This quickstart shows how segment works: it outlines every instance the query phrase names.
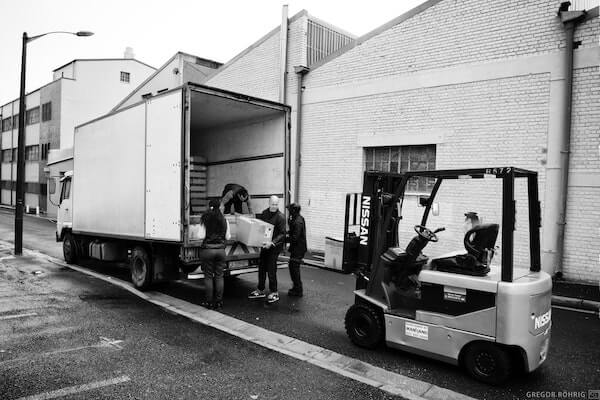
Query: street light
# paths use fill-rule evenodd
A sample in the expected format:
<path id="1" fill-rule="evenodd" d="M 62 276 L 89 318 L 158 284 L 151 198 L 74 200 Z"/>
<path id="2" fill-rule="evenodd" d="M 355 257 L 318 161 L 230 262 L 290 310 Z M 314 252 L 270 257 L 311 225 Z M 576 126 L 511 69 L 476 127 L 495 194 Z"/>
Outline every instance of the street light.
<path id="1" fill-rule="evenodd" d="M 26 53 L 26 49 L 27 43 L 50 34 L 69 34 L 77 36 L 92 36 L 94 33 L 87 31 L 71 32 L 59 31 L 54 31 L 30 37 L 24 31 L 22 42 L 22 57 L 20 89 L 18 137 L 17 164 L 16 200 L 15 215 L 15 255 L 22 255 L 23 225 L 24 191 L 25 157 L 25 117 L 26 113 L 25 96 Z"/>

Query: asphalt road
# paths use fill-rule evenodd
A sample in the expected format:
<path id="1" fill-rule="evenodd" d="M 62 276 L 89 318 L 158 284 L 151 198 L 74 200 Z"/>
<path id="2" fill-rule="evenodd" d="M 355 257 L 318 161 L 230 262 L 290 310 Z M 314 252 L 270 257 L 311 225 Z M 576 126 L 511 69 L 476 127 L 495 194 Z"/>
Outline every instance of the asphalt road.
<path id="1" fill-rule="evenodd" d="M 256 274 L 244 275 L 230 282 L 226 288 L 224 313 L 282 334 L 294 337 L 398 373 L 478 398 L 493 399 L 525 399 L 535 397 L 536 392 L 579 392 L 600 389 L 600 322 L 595 315 L 557 309 L 553 309 L 553 330 L 549 358 L 543 366 L 532 374 L 516 377 L 502 387 L 491 387 L 472 380 L 456 367 L 422 357 L 383 347 L 373 351 L 367 351 L 352 345 L 345 333 L 343 325 L 344 314 L 353 301 L 354 277 L 334 272 L 307 267 L 302 270 L 305 294 L 302 299 L 288 298 L 285 293 L 291 284 L 286 270 L 279 270 L 278 276 L 281 301 L 269 307 L 260 301 L 248 301 L 245 296 L 256 286 Z M 54 225 L 47 221 L 26 216 L 25 223 L 25 247 L 34 249 L 62 259 L 61 244 L 54 242 Z M 202 301 L 202 283 L 198 281 L 176 282 L 162 289 L 165 293 L 195 303 Z M 128 273 L 126 269 L 102 263 L 89 262 L 81 265 L 127 280 Z M 12 212 L 3 210 L 0 214 L 0 239 L 12 240 Z"/>
<path id="2" fill-rule="evenodd" d="M 9 400 L 30 396 L 34 399 L 56 398 L 58 394 L 69 394 L 68 399 L 283 399 L 342 399 L 349 398 L 386 399 L 394 397 L 377 389 L 191 321 L 178 315 L 173 315 L 115 286 L 57 265 L 28 257 L 10 257 L 10 249 L 0 247 L 0 399 Z"/>

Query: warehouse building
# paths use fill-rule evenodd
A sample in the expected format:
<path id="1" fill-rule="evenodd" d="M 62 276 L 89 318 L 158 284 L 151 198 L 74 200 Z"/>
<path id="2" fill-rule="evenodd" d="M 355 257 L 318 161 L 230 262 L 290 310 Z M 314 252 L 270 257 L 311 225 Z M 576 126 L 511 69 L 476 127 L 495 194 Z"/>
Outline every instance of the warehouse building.
<path id="1" fill-rule="evenodd" d="M 131 56 L 131 58 L 115 59 L 80 59 L 74 60 L 54 70 L 53 81 L 27 94 L 26 99 L 25 155 L 26 159 L 25 178 L 25 207 L 45 213 L 51 216 L 56 215 L 57 194 L 55 190 L 60 173 L 69 169 L 68 161 L 73 141 L 73 130 L 76 125 L 108 112 L 115 104 L 156 70 Z M 16 173 L 16 161 L 18 129 L 19 100 L 17 99 L 0 107 L 2 137 L 1 142 L 1 162 L 0 166 L 1 184 L 0 203 L 6 205 L 15 205 Z M 58 163 L 66 162 L 59 168 L 51 168 Z"/>
<path id="2" fill-rule="evenodd" d="M 543 264 L 550 272 L 560 272 L 569 279 L 597 282 L 600 278 L 600 209 L 596 203 L 600 195 L 600 62 L 598 1 L 575 1 L 571 7 L 558 1 L 532 0 L 528 2 L 468 0 L 430 0 L 356 40 L 347 34 L 348 44 L 315 62 L 311 57 L 310 26 L 311 17 L 304 12 L 282 23 L 281 32 L 287 32 L 289 43 L 300 43 L 283 64 L 276 30 L 217 71 L 206 84 L 285 102 L 302 116 L 294 119 L 293 136 L 301 151 L 292 161 L 293 197 L 302 205 L 309 229 L 309 248 L 323 250 L 326 236 L 342 236 L 345 194 L 362 190 L 362 171 L 373 169 L 401 172 L 416 169 L 516 166 L 538 171 L 543 212 L 542 240 Z M 440 222 L 457 226 L 464 217 L 461 203 L 464 193 L 445 199 L 453 215 Z M 430 189 L 426 181 L 412 184 L 407 201 L 413 204 Z M 526 256 L 526 231 L 517 232 L 517 258 Z M 568 100 L 569 53 L 573 54 L 571 112 Z M 572 25 L 574 34 L 572 53 L 566 46 L 567 30 Z M 499 217 L 490 210 L 479 210 L 489 222 Z M 570 152 L 564 152 L 565 132 L 570 130 Z M 561 154 L 569 153 L 568 171 L 561 166 Z M 278 83 L 281 65 L 285 65 L 286 84 Z M 568 187 L 561 187 L 562 174 L 568 173 Z M 526 215 L 526 211 L 518 208 L 518 215 Z M 564 248 L 560 236 L 564 226 Z"/>

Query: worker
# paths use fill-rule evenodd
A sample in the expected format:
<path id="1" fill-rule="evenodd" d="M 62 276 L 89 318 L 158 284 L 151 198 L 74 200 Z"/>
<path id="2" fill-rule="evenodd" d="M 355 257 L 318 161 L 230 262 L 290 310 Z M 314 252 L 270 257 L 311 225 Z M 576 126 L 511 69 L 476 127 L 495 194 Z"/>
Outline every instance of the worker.
<path id="1" fill-rule="evenodd" d="M 244 202 L 246 203 L 248 209 L 248 213 L 252 215 L 252 210 L 250 198 L 249 194 L 246 188 L 238 184 L 232 183 L 228 183 L 224 188 L 222 193 L 221 204 L 221 211 L 226 214 L 232 214 L 235 212 L 240 213 L 244 212 L 242 207 Z M 231 209 L 233 205 L 234 211 L 233 213 Z"/>
<path id="2" fill-rule="evenodd" d="M 285 218 L 279 209 L 279 198 L 274 195 L 269 198 L 269 207 L 256 217 L 257 218 L 274 226 L 271 241 L 264 244 L 260 252 L 259 263 L 259 277 L 257 289 L 250 293 L 248 297 L 250 299 L 266 298 L 267 303 L 273 303 L 278 301 L 279 297 L 277 285 L 277 263 L 278 257 L 283 248 L 285 240 Z M 269 292 L 268 297 L 265 292 L 265 285 L 267 274 L 269 281 Z"/>
<path id="3" fill-rule="evenodd" d="M 224 217 L 220 210 L 220 202 L 217 200 L 210 200 L 208 210 L 201 216 L 199 236 L 204 238 L 199 256 L 204 274 L 205 292 L 205 301 L 200 304 L 208 308 L 219 309 L 223 307 L 223 302 L 224 280 L 223 274 L 225 266 L 225 241 L 230 239 L 231 235 L 228 221 Z"/>
<path id="4" fill-rule="evenodd" d="M 465 219 L 463 227 L 465 233 L 469 231 L 473 228 L 481 223 L 478 214 L 475 212 L 468 212 L 463 215 L 465 215 Z"/>
<path id="5" fill-rule="evenodd" d="M 287 207 L 290 213 L 288 222 L 289 228 L 289 234 L 287 240 L 290 244 L 289 249 L 290 256 L 288 266 L 293 286 L 288 292 L 288 296 L 299 297 L 303 297 L 303 288 L 301 279 L 300 268 L 303 258 L 307 250 L 306 231 L 305 222 L 304 218 L 300 215 L 301 207 L 298 203 L 292 203 Z"/>

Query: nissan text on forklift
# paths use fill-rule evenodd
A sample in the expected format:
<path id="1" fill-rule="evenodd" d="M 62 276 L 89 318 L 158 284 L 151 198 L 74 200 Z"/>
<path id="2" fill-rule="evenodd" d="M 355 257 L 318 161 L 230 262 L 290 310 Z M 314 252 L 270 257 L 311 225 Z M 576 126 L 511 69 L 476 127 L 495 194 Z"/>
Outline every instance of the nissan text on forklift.
<path id="1" fill-rule="evenodd" d="M 343 264 L 344 272 L 356 274 L 355 302 L 347 311 L 345 319 L 346 331 L 353 343 L 364 348 L 374 348 L 384 341 L 388 346 L 462 366 L 476 379 L 491 384 L 500 384 L 517 372 L 527 373 L 536 369 L 545 361 L 549 346 L 551 326 L 551 277 L 540 269 L 540 204 L 538 198 L 538 178 L 536 172 L 510 167 L 408 172 L 403 174 L 365 171 L 362 192 L 348 194 L 346 200 Z M 476 207 L 485 214 L 486 221 L 464 232 L 456 228 L 468 210 L 461 207 Z M 427 227 L 428 221 L 446 224 L 434 230 Z M 398 247 L 400 239 L 407 240 L 416 233 L 405 248 Z M 526 222 L 516 226 L 517 209 Z M 428 244 L 432 253 L 429 257 L 422 253 Z M 500 232 L 500 244 L 495 246 Z"/>

